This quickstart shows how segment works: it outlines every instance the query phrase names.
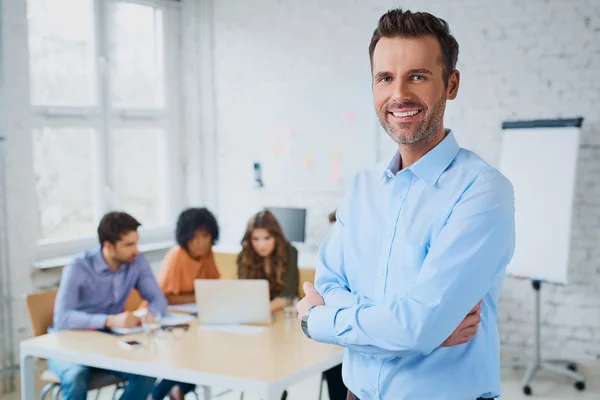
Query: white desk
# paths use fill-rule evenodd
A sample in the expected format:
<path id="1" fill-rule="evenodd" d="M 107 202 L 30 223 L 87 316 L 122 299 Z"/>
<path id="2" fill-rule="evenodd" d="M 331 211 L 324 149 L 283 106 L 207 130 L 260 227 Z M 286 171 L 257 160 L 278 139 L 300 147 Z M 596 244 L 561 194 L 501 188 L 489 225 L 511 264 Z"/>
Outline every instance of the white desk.
<path id="1" fill-rule="evenodd" d="M 279 315 L 275 323 L 265 332 L 252 335 L 246 335 L 204 330 L 193 321 L 188 332 L 179 339 L 171 334 L 157 340 L 155 345 L 135 350 L 125 350 L 116 344 L 121 337 L 98 332 L 80 331 L 67 331 L 49 334 L 20 342 L 22 400 L 32 400 L 38 397 L 34 387 L 36 358 L 53 358 L 83 365 L 187 382 L 206 386 L 205 395 L 210 398 L 210 387 L 226 388 L 256 394 L 264 400 L 279 400 L 282 392 L 292 385 L 341 363 L 344 354 L 340 347 L 317 343 L 304 336 L 297 320 L 287 321 Z M 143 335 L 134 335 L 129 337 L 143 340 Z"/>

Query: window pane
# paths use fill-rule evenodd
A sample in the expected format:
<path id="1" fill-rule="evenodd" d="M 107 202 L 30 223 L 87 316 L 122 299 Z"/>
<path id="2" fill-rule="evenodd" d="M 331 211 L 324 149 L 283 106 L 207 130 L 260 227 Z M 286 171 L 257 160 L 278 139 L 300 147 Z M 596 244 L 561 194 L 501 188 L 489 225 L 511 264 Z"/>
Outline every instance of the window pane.
<path id="1" fill-rule="evenodd" d="M 152 7 L 142 5 L 126 3 L 117 3 L 112 7 L 111 20 L 111 79 L 112 104 L 116 107 L 161 107 L 163 103 L 163 73 L 162 12 Z"/>
<path id="2" fill-rule="evenodd" d="M 90 128 L 81 127 L 65 128 L 44 127 L 34 130 L 34 165 L 40 222 L 40 239 L 60 239 L 73 237 L 94 235 L 95 229 L 94 206 L 93 202 L 94 196 L 94 160 L 95 156 L 94 141 L 95 131 Z"/>
<path id="3" fill-rule="evenodd" d="M 121 209 L 131 214 L 146 227 L 157 226 L 165 222 L 163 216 L 164 202 L 160 196 L 166 195 L 162 189 L 162 175 L 165 170 L 164 156 L 165 151 L 163 140 L 164 133 L 163 129 L 145 128 L 136 128 L 134 129 L 118 129 L 113 131 L 112 144 L 113 149 L 112 158 L 115 201 Z"/>
<path id="4" fill-rule="evenodd" d="M 90 105 L 95 103 L 94 32 L 93 0 L 28 0 L 28 21 L 32 103 L 39 105 L 65 105 L 69 106 Z"/>

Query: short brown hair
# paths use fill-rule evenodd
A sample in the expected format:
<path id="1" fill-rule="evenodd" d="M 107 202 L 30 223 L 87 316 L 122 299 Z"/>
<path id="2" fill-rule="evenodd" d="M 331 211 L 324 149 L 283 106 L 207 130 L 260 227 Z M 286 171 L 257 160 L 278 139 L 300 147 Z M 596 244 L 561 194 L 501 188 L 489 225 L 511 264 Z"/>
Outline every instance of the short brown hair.
<path id="1" fill-rule="evenodd" d="M 447 85 L 451 73 L 455 70 L 458 58 L 459 48 L 458 43 L 450 32 L 448 23 L 444 20 L 425 12 L 419 12 L 403 11 L 400 7 L 389 11 L 380 18 L 378 25 L 373 34 L 369 47 L 369 54 L 372 67 L 373 53 L 378 42 L 382 37 L 393 38 L 417 38 L 427 36 L 431 36 L 436 37 L 440 45 L 442 56 L 440 61 L 443 67 L 443 75 L 444 81 Z"/>
<path id="2" fill-rule="evenodd" d="M 103 246 L 104 242 L 108 242 L 114 245 L 121 239 L 122 235 L 126 234 L 132 231 L 137 231 L 137 229 L 141 224 L 132 216 L 124 212 L 110 212 L 104 215 L 99 224 L 97 229 L 100 246 Z"/>

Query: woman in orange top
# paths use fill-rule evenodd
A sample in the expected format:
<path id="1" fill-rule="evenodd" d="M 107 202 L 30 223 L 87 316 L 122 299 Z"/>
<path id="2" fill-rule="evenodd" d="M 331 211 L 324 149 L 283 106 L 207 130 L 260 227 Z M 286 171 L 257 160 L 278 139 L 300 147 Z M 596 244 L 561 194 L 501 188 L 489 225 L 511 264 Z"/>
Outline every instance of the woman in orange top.
<path id="1" fill-rule="evenodd" d="M 191 208 L 183 211 L 178 218 L 176 229 L 176 240 L 178 244 L 168 252 L 163 260 L 162 266 L 157 280 L 159 285 L 170 305 L 191 303 L 195 303 L 194 284 L 194 279 L 218 279 L 220 275 L 215 263 L 212 247 L 219 237 L 219 227 L 213 214 L 207 208 Z M 170 394 L 170 398 L 178 400 L 184 399 L 185 394 L 194 390 L 195 385 L 167 380 L 163 380 L 153 388 L 152 399 L 161 400 Z"/>
<path id="2" fill-rule="evenodd" d="M 212 213 L 205 208 L 190 208 L 182 212 L 178 218 L 176 230 L 176 240 L 178 244 L 166 254 L 157 281 L 170 305 L 190 303 L 195 303 L 194 284 L 194 279 L 220 279 L 220 274 L 216 266 L 212 249 L 213 244 L 218 240 L 219 230 L 217 222 Z"/>

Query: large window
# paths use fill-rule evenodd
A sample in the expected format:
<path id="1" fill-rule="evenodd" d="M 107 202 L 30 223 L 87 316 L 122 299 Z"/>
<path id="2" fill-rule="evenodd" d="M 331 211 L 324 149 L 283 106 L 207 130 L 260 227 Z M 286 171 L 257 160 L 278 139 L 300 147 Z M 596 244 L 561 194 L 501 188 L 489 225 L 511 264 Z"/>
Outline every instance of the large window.
<path id="1" fill-rule="evenodd" d="M 179 181 L 173 177 L 181 158 L 177 155 L 178 121 L 177 69 L 178 65 L 178 8 L 175 2 L 156 0 L 27 0 L 28 8 L 31 97 L 35 117 L 33 134 L 34 168 L 39 209 L 39 247 L 78 241 L 94 236 L 96 224 L 103 213 L 115 209 L 127 211 L 141 221 L 147 237 L 161 238 L 172 231 L 171 222 L 181 200 L 178 189 Z"/>

